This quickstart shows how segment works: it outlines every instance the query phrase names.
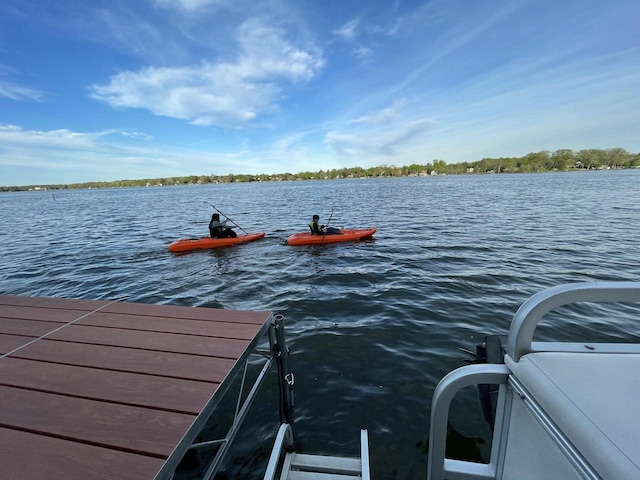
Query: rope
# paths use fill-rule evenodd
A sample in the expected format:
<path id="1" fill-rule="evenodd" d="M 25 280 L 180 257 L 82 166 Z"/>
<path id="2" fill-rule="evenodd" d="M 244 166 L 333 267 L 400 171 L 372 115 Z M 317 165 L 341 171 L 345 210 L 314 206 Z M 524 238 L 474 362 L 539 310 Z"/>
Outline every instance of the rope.
<path id="1" fill-rule="evenodd" d="M 13 350 L 6 353 L 0 356 L 0 359 L 7 357 L 24 348 L 57 332 L 87 317 L 117 302 L 117 300 L 114 300 L 100 307 L 77 318 L 39 337 L 34 339 L 27 343 L 18 347 Z"/>

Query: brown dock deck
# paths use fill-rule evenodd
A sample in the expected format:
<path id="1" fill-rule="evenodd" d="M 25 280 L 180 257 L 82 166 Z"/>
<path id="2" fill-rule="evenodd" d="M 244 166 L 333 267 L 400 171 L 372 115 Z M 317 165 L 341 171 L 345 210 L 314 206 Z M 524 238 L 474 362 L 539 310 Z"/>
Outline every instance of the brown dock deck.
<path id="1" fill-rule="evenodd" d="M 0 295 L 0 477 L 11 480 L 32 479 L 153 479 L 180 443 L 196 434 L 194 423 L 225 389 L 226 379 L 256 345 L 267 329 L 271 313 L 153 305 L 119 302 L 27 297 Z"/>

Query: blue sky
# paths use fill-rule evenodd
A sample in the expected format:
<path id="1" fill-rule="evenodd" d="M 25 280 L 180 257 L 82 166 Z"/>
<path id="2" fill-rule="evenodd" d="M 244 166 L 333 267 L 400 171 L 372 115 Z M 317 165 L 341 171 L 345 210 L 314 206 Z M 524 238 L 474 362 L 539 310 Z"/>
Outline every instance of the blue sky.
<path id="1" fill-rule="evenodd" d="M 448 163 L 479 160 L 485 157 L 518 156 L 542 150 L 622 147 L 633 153 L 640 152 L 640 2 L 636 0 L 437 0 L 433 1 L 327 0 L 58 0 L 54 1 L 4 0 L 0 4 L 0 185 L 50 184 L 208 174 L 296 172 L 359 166 L 424 164 L 440 158 Z"/>

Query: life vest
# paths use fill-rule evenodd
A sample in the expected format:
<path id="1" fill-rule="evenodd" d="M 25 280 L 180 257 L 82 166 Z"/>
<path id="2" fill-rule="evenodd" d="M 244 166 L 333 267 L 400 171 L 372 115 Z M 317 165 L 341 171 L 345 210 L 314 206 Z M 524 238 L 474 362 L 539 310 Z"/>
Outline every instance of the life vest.
<path id="1" fill-rule="evenodd" d="M 312 236 L 313 235 L 317 235 L 315 231 L 313 226 L 314 224 L 313 220 L 312 222 L 309 223 L 309 227 L 311 231 Z M 319 225 L 318 228 L 320 228 Z"/>

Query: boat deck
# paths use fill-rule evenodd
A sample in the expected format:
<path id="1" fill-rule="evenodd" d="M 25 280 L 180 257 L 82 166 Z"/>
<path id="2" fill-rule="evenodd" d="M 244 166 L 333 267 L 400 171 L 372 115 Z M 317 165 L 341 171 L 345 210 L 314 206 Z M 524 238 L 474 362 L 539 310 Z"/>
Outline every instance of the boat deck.
<path id="1" fill-rule="evenodd" d="M 27 297 L 0 295 L 0 460 L 3 479 L 154 479 L 171 456 L 173 462 L 186 437 L 195 437 L 196 419 L 215 402 L 228 386 L 228 379 L 268 329 L 270 313 L 152 305 L 122 302 Z"/>

